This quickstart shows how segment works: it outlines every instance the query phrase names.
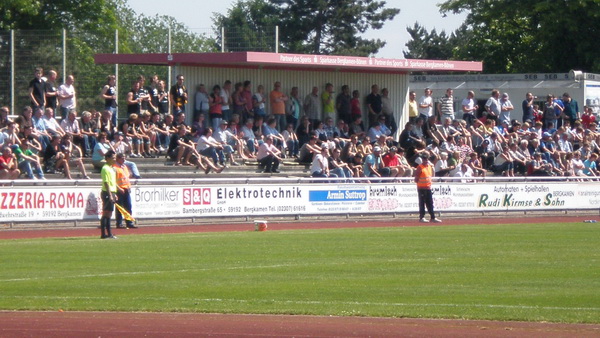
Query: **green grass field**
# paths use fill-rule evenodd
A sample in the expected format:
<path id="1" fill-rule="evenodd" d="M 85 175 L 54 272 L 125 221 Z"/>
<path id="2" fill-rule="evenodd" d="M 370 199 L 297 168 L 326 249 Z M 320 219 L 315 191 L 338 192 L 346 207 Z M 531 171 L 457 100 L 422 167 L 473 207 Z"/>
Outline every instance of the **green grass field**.
<path id="1" fill-rule="evenodd" d="M 126 235 L 115 241 L 86 238 L 12 240 L 0 241 L 0 309 L 11 310 L 179 311 L 186 312 L 261 313 L 442 318 L 600 323 L 600 226 L 596 224 L 572 223 L 568 224 L 378 228 L 144 235 Z"/>

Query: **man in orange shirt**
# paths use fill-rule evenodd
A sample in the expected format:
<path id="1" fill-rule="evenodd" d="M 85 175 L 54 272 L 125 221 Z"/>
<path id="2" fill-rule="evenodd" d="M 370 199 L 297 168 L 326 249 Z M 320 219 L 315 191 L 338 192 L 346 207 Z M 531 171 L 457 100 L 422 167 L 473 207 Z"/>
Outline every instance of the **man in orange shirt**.
<path id="1" fill-rule="evenodd" d="M 417 188 L 419 203 L 419 218 L 421 223 L 428 223 L 429 221 L 425 219 L 425 205 L 431 217 L 431 221 L 437 223 L 441 223 L 440 219 L 435 218 L 432 192 L 431 187 L 431 183 L 434 173 L 434 169 L 429 160 L 429 154 L 426 150 L 419 155 L 422 161 L 422 163 L 417 167 L 415 175 L 415 181 L 417 184 Z"/>
<path id="2" fill-rule="evenodd" d="M 288 96 L 284 94 L 281 90 L 281 84 L 278 80 L 274 85 L 274 89 L 270 93 L 270 98 L 271 112 L 274 116 L 277 122 L 277 127 L 278 131 L 282 132 L 285 128 L 287 123 L 285 115 L 285 103 L 288 99 Z"/>
<path id="3" fill-rule="evenodd" d="M 122 152 L 116 155 L 116 161 L 113 166 L 116 172 L 117 194 L 117 203 L 122 207 L 130 214 L 132 214 L 132 208 L 130 192 L 131 191 L 130 174 L 128 167 L 125 164 L 125 156 Z M 116 228 L 125 228 L 122 224 L 123 217 L 120 211 L 117 208 L 116 213 Z M 126 220 L 126 228 L 137 228 L 131 220 Z"/>

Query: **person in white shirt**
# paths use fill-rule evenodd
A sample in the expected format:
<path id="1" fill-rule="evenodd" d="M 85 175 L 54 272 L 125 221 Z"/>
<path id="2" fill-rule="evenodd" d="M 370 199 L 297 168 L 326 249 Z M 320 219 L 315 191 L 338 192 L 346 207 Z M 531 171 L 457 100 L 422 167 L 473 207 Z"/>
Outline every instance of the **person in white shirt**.
<path id="1" fill-rule="evenodd" d="M 432 91 L 430 88 L 426 88 L 424 92 L 426 94 L 420 98 L 418 103 L 419 109 L 418 109 L 421 116 L 424 116 L 424 119 L 428 119 L 429 117 L 433 116 L 433 106 Z"/>
<path id="2" fill-rule="evenodd" d="M 260 145 L 257 156 L 257 159 L 261 167 L 265 168 L 264 169 L 264 173 L 279 173 L 278 169 L 279 165 L 282 160 L 280 156 L 281 153 L 273 143 L 273 136 L 269 134 L 266 138 L 264 142 Z"/>
<path id="3" fill-rule="evenodd" d="M 208 116 L 209 108 L 209 98 L 204 84 L 199 84 L 196 91 L 195 96 L 194 117 L 194 121 L 198 121 L 199 114 L 204 114 L 204 116 Z M 203 127 L 207 126 L 205 121 Z"/>
<path id="4" fill-rule="evenodd" d="M 60 86 L 58 90 L 58 94 L 60 105 L 61 116 L 63 120 L 67 118 L 68 112 L 73 109 L 76 109 L 76 93 L 75 89 L 73 85 L 74 81 L 73 75 L 69 75 L 66 80 L 65 83 Z"/>
<path id="5" fill-rule="evenodd" d="M 466 98 L 462 100 L 463 121 L 464 119 L 467 123 L 468 128 L 469 127 L 473 124 L 473 120 L 477 117 L 475 115 L 479 107 L 479 106 L 475 104 L 475 102 L 474 98 L 475 94 L 473 91 L 469 91 Z"/>
<path id="6" fill-rule="evenodd" d="M 224 155 L 228 157 L 232 166 L 239 166 L 239 164 L 235 161 L 233 157 L 234 149 L 231 144 L 236 145 L 237 141 L 237 137 L 233 133 L 227 129 L 228 127 L 228 121 L 222 120 L 219 130 L 216 131 L 214 137 L 216 141 L 220 143 L 223 148 Z"/>

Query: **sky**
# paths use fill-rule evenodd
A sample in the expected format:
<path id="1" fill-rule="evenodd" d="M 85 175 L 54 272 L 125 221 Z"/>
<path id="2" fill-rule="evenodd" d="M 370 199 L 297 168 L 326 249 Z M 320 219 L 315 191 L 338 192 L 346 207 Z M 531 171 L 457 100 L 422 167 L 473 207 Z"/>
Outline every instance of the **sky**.
<path id="1" fill-rule="evenodd" d="M 405 44 L 409 41 L 410 37 L 406 30 L 407 26 L 413 26 L 416 21 L 431 31 L 434 27 L 439 33 L 443 30 L 450 33 L 461 25 L 466 17 L 465 13 L 458 15 L 450 14 L 445 18 L 440 14 L 437 5 L 444 0 L 387 0 L 386 8 L 400 8 L 400 13 L 391 21 L 387 21 L 382 29 L 365 32 L 364 38 L 379 38 L 387 42 L 386 46 L 379 51 L 376 57 L 387 58 L 403 58 L 403 51 L 406 50 Z M 212 32 L 212 19 L 213 13 L 226 14 L 228 9 L 238 0 L 223 0 L 219 1 L 209 0 L 176 0 L 172 2 L 166 2 L 162 0 L 128 0 L 129 6 L 137 12 L 151 17 L 157 14 L 172 16 L 195 32 Z"/>

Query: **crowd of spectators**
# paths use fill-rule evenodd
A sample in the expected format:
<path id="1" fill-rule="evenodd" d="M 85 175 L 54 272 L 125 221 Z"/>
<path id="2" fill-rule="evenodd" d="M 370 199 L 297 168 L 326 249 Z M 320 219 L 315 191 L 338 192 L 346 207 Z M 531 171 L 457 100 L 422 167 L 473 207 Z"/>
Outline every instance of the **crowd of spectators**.
<path id="1" fill-rule="evenodd" d="M 489 171 L 499 175 L 560 176 L 596 176 L 600 134 L 596 130 L 595 115 L 587 106 L 581 114 L 577 102 L 566 93 L 560 98 L 549 95 L 543 103 L 528 92 L 522 104 L 523 115 L 517 118 L 508 95 L 494 89 L 482 110 L 477 106 L 473 92 L 469 92 L 456 112 L 452 88 L 435 101 L 429 88 L 418 100 L 415 92 L 410 92 L 408 104 L 409 121 L 400 132 L 397 127 L 388 89 L 374 85 L 363 101 L 360 93 L 344 84 L 337 95 L 331 82 L 321 88 L 316 85 L 303 99 L 294 85 L 286 92 L 278 80 L 268 92 L 262 84 L 254 89 L 252 81 L 226 82 L 208 87 L 200 83 L 193 94 L 188 93 L 183 75 L 178 75 L 176 83 L 170 88 L 155 75 L 147 86 L 144 75 L 133 81 L 126 97 L 126 116 L 117 122 L 117 95 L 115 75 L 108 76 L 100 94 L 105 103 L 102 110 L 81 111 L 78 105 L 74 77 L 70 74 L 60 86 L 56 85 L 57 72 L 49 71 L 44 78 L 43 69 L 35 69 L 35 77 L 29 84 L 30 106 L 24 107 L 19 117 L 11 121 L 8 107 L 0 107 L 0 142 L 2 149 L 0 160 L 0 179 L 12 179 L 23 175 L 32 179 L 44 179 L 44 173 L 60 172 L 70 179 L 72 169 L 77 168 L 82 178 L 89 178 L 81 158 L 90 157 L 95 168 L 101 168 L 107 151 L 112 150 L 129 158 L 125 163 L 134 177 L 140 177 L 134 158 L 167 156 L 175 166 L 194 166 L 205 171 L 219 173 L 229 166 L 239 166 L 238 161 L 256 160 L 264 172 L 277 173 L 284 158 L 309 165 L 312 177 L 340 177 L 350 181 L 355 177 L 411 177 L 421 160 L 419 154 L 428 151 L 437 176 L 484 177 Z M 191 126 L 186 123 L 186 114 L 193 116 Z M 55 112 L 60 112 L 60 121 L 55 118 Z M 186 106 L 194 109 L 186 113 Z"/>

